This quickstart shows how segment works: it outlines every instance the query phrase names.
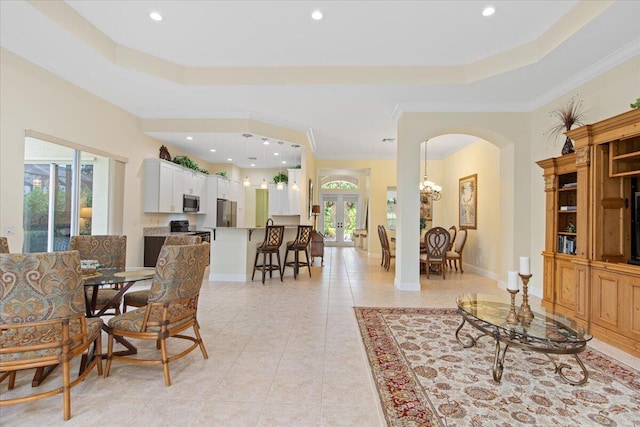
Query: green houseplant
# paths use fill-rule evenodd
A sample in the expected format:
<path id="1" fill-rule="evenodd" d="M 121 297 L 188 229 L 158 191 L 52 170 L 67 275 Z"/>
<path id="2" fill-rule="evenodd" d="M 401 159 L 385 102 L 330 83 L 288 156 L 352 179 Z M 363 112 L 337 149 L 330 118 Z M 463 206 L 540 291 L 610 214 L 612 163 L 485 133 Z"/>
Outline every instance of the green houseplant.
<path id="1" fill-rule="evenodd" d="M 278 184 L 276 183 L 282 182 L 283 184 L 287 184 L 288 182 L 288 175 L 283 172 L 281 172 L 276 175 L 273 178 L 274 183 Z"/>
<path id="2" fill-rule="evenodd" d="M 191 159 L 187 156 L 175 156 L 172 161 L 177 164 L 186 168 L 187 168 L 203 173 L 208 174 L 208 171 L 203 169 L 199 168 L 198 164 L 196 163 Z"/>

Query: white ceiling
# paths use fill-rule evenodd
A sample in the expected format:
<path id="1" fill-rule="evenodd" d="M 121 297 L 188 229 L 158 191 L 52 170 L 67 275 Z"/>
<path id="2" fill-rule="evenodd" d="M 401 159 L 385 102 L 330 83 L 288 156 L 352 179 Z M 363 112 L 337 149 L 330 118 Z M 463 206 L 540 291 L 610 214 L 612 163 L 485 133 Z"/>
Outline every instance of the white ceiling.
<path id="1" fill-rule="evenodd" d="M 495 1 L 496 14 L 485 19 L 481 14 L 485 1 L 142 1 L 88 1 L 44 2 L 0 1 L 0 45 L 144 119 L 199 119 L 234 118 L 250 119 L 311 134 L 317 158 L 395 158 L 396 142 L 381 142 L 385 138 L 395 138 L 398 111 L 530 111 L 640 52 L 640 1 L 595 2 L 579 1 Z M 263 148 L 258 134 L 248 142 L 239 134 L 198 132 L 194 131 L 148 132 L 151 136 L 213 162 L 225 162 L 228 157 L 246 167 L 248 154 L 258 157 L 258 166 L 275 157 Z M 474 139 L 454 136 L 429 141 L 429 158 L 439 158 Z M 163 22 L 152 22 L 147 15 L 154 9 L 164 14 Z M 322 21 L 312 21 L 309 16 L 315 7 L 326 15 Z M 138 64 L 147 61 L 157 65 L 146 69 Z"/>

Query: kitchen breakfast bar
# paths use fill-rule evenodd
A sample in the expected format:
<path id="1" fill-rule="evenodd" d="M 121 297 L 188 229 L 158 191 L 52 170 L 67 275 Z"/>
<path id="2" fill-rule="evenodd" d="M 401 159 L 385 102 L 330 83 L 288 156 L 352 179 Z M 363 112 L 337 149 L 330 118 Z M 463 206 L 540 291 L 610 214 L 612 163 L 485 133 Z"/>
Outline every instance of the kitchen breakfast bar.
<path id="1" fill-rule="evenodd" d="M 263 242 L 265 235 L 265 227 L 219 227 L 215 229 L 211 243 L 211 259 L 209 280 L 216 281 L 233 281 L 242 282 L 251 280 L 257 245 Z M 295 240 L 297 232 L 297 225 L 287 225 L 285 229 L 283 242 L 280 248 L 281 263 L 284 263 L 285 252 L 287 242 Z M 256 278 L 260 277 L 257 272 Z"/>

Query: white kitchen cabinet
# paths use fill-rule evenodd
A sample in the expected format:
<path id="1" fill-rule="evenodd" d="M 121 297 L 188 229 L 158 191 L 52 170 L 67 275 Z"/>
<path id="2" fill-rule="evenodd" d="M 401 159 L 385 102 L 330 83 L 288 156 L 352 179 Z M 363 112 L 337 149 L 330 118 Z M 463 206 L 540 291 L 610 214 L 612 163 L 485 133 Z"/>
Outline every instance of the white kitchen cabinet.
<path id="1" fill-rule="evenodd" d="M 300 189 L 301 183 L 301 169 L 288 169 L 288 215 L 300 215 L 301 211 L 301 193 Z M 296 184 L 294 187 L 294 183 Z"/>
<path id="2" fill-rule="evenodd" d="M 214 175 L 210 175 L 206 177 L 205 190 L 201 197 L 201 201 L 200 212 L 206 214 L 200 216 L 197 220 L 197 226 L 200 228 L 206 227 L 207 228 L 216 228 L 217 216 L 217 200 L 218 196 L 217 192 L 218 184 L 218 176 Z"/>
<path id="3" fill-rule="evenodd" d="M 203 195 L 206 182 L 206 175 L 189 169 L 183 169 L 184 180 L 183 191 L 184 194 L 192 195 L 200 197 Z"/>
<path id="4" fill-rule="evenodd" d="M 182 212 L 183 208 L 182 204 L 184 180 L 183 168 L 170 162 L 159 159 L 144 159 L 144 185 L 143 204 L 144 212 L 157 213 L 167 213 Z"/>
<path id="5" fill-rule="evenodd" d="M 289 200 L 288 191 L 288 185 L 284 183 L 284 187 L 282 190 L 278 190 L 276 184 L 269 184 L 269 190 L 268 188 L 269 196 L 269 216 L 278 215 L 289 215 L 289 208 L 288 204 Z"/>
<path id="6" fill-rule="evenodd" d="M 230 185 L 230 181 L 227 179 L 223 177 L 219 176 L 217 176 L 217 198 L 230 200 L 231 196 L 230 189 L 231 191 Z"/>

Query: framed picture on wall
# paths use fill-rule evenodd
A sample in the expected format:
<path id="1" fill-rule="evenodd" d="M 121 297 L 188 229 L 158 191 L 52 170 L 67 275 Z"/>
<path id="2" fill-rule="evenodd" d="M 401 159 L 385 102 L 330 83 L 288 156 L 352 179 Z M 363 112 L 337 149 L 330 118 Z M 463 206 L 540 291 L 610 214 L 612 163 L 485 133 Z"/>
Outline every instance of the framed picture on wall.
<path id="1" fill-rule="evenodd" d="M 313 197 L 313 188 L 314 190 L 313 182 L 310 178 L 309 180 L 308 185 L 308 218 L 311 219 L 312 217 Z"/>
<path id="2" fill-rule="evenodd" d="M 459 179 L 459 229 L 477 229 L 477 174 L 468 176 Z"/>

